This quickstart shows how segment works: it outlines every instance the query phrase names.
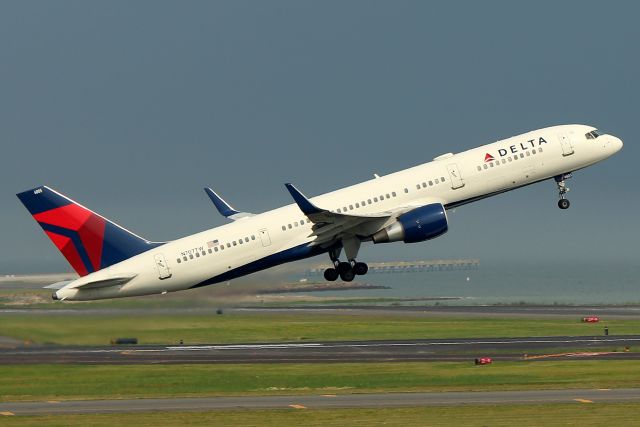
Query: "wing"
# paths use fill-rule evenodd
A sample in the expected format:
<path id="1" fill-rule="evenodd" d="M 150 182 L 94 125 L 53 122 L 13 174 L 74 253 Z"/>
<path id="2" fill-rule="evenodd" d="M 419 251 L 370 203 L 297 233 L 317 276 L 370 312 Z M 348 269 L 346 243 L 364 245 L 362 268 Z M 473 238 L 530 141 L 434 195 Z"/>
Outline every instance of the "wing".
<path id="1" fill-rule="evenodd" d="M 367 214 L 352 215 L 334 212 L 319 207 L 314 204 L 292 184 L 288 183 L 285 186 L 302 212 L 314 223 L 312 235 L 317 237 L 314 243 L 318 244 L 329 245 L 339 240 L 356 237 L 362 240 L 366 240 L 388 222 L 392 221 L 396 214 L 395 212 L 386 212 Z"/>
<path id="2" fill-rule="evenodd" d="M 249 217 L 254 215 L 252 213 L 244 212 L 237 211 L 216 193 L 210 188 L 206 187 L 204 190 L 211 200 L 221 215 L 233 220 L 237 220 L 243 218 Z"/>

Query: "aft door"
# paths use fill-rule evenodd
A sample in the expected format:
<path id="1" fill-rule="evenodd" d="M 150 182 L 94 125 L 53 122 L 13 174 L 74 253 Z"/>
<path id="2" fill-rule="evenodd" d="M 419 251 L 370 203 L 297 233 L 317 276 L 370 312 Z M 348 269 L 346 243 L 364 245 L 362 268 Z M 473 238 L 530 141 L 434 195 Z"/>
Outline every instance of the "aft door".
<path id="1" fill-rule="evenodd" d="M 172 275 L 166 261 L 165 257 L 161 254 L 156 254 L 154 258 L 159 277 L 159 279 L 166 279 L 170 277 Z"/>
<path id="2" fill-rule="evenodd" d="M 563 156 L 567 156 L 573 154 L 574 150 L 569 135 L 564 133 L 560 133 L 559 136 L 560 143 L 562 148 Z"/>
<path id="3" fill-rule="evenodd" d="M 271 240 L 267 229 L 263 229 L 259 230 L 259 236 L 263 247 L 267 247 L 271 244 Z"/>
<path id="4" fill-rule="evenodd" d="M 462 177 L 458 167 L 457 164 L 450 164 L 448 165 L 447 166 L 448 172 L 450 176 L 452 189 L 462 188 L 465 184 Z"/>

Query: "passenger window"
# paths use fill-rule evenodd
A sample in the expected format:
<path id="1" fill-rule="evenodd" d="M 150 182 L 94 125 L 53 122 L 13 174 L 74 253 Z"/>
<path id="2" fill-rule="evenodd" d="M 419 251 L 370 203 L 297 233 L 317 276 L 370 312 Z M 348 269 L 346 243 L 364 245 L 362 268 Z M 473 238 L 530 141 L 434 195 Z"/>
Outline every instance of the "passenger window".
<path id="1" fill-rule="evenodd" d="M 253 240 L 255 240 L 255 235 L 252 235 L 251 238 Z"/>
<path id="2" fill-rule="evenodd" d="M 494 167 L 494 163 L 492 162 L 488 165 L 492 168 Z"/>
<path id="3" fill-rule="evenodd" d="M 477 166 L 477 170 L 480 171 L 481 171 L 481 166 Z"/>
<path id="4" fill-rule="evenodd" d="M 529 151 L 527 151 L 526 154 L 526 156 L 530 156 L 531 155 Z"/>
<path id="5" fill-rule="evenodd" d="M 217 250 L 219 250 L 217 246 L 215 248 L 214 246 L 214 251 L 217 252 L 219 251 Z"/>
<path id="6" fill-rule="evenodd" d="M 187 257 L 185 256 L 183 256 L 183 261 L 187 261 Z"/>
<path id="7" fill-rule="evenodd" d="M 520 153 L 520 158 L 524 158 L 524 153 Z"/>
<path id="8" fill-rule="evenodd" d="M 396 197 L 396 192 L 392 192 L 392 197 Z"/>
<path id="9" fill-rule="evenodd" d="M 356 208 L 359 208 L 360 206 L 359 202 L 358 204 L 357 202 L 355 205 Z"/>
<path id="10" fill-rule="evenodd" d="M 232 244 L 233 246 L 237 246 L 237 242 L 235 241 L 233 241 Z"/>
<path id="11" fill-rule="evenodd" d="M 283 232 L 284 231 L 286 231 L 286 227 L 284 224 L 282 227 Z"/>
<path id="12" fill-rule="evenodd" d="M 435 184 L 439 184 L 439 181 L 436 177 L 435 182 Z"/>
<path id="13" fill-rule="evenodd" d="M 387 199 L 390 199 L 390 194 L 387 193 L 386 196 Z"/>
<path id="14" fill-rule="evenodd" d="M 511 162 L 513 160 L 511 159 L 513 158 L 509 157 L 507 158 L 508 162 Z"/>
<path id="15" fill-rule="evenodd" d="M 337 210 L 337 213 L 341 213 L 341 209 L 339 207 Z"/>
<path id="16" fill-rule="evenodd" d="M 289 229 L 292 229 L 293 228 L 291 223 L 290 223 L 287 225 Z"/>
<path id="17" fill-rule="evenodd" d="M 210 247 L 208 250 L 209 255 L 210 254 L 212 253 L 212 249 Z"/>
<path id="18" fill-rule="evenodd" d="M 422 184 L 422 188 L 426 188 L 427 186 L 426 182 L 423 182 Z"/>
<path id="19" fill-rule="evenodd" d="M 378 203 L 376 202 L 378 202 L 378 198 L 376 197 L 374 197 L 374 202 Z"/>
<path id="20" fill-rule="evenodd" d="M 417 184 L 416 187 L 419 191 L 420 188 L 420 184 Z"/>
<path id="21" fill-rule="evenodd" d="M 433 181 L 430 180 L 429 182 L 429 186 L 433 186 L 433 184 L 434 186 Z"/>
<path id="22" fill-rule="evenodd" d="M 203 249 L 202 254 L 203 257 L 204 255 L 205 257 L 206 253 Z"/>
<path id="23" fill-rule="evenodd" d="M 175 261 L 177 261 L 177 263 L 181 263 L 181 259 L 179 258 Z"/>
<path id="24" fill-rule="evenodd" d="M 504 158 L 501 160 L 502 164 L 505 164 L 506 162 L 506 161 Z"/>
<path id="25" fill-rule="evenodd" d="M 231 246 L 230 242 L 229 244 L 228 242 L 226 245 L 227 248 L 230 248 Z"/>
<path id="26" fill-rule="evenodd" d="M 532 151 L 532 155 L 533 153 L 535 156 L 536 152 L 536 149 L 533 149 Z"/>
<path id="27" fill-rule="evenodd" d="M 441 182 L 445 182 L 445 178 L 443 177 L 441 177 Z"/>
<path id="28" fill-rule="evenodd" d="M 239 239 L 238 242 L 239 244 L 243 244 L 243 240 L 241 239 Z"/>
<path id="29" fill-rule="evenodd" d="M 367 200 L 367 201 L 369 205 L 372 204 L 372 200 L 370 199 Z"/>
<path id="30" fill-rule="evenodd" d="M 409 192 L 408 188 L 404 188 L 404 192 L 407 193 Z"/>
<path id="31" fill-rule="evenodd" d="M 538 150 L 541 154 L 543 151 L 544 150 L 540 147 L 538 147 Z"/>
<path id="32" fill-rule="evenodd" d="M 297 221 L 295 221 L 294 224 L 295 227 L 299 227 L 297 226 L 299 225 Z"/>
<path id="33" fill-rule="evenodd" d="M 352 210 L 353 210 L 354 206 L 353 208 L 353 205 L 349 205 L 349 209 Z"/>
<path id="34" fill-rule="evenodd" d="M 514 161 L 515 160 L 518 160 L 518 155 L 517 154 L 513 156 Z"/>
<path id="35" fill-rule="evenodd" d="M 189 259 L 193 259 L 193 257 L 194 259 L 193 254 L 189 254 Z"/>
<path id="36" fill-rule="evenodd" d="M 199 258 L 200 257 L 200 253 L 198 252 L 196 252 L 196 258 Z"/>
<path id="37" fill-rule="evenodd" d="M 485 170 L 488 169 L 488 165 L 485 163 L 483 166 L 483 167 Z"/>

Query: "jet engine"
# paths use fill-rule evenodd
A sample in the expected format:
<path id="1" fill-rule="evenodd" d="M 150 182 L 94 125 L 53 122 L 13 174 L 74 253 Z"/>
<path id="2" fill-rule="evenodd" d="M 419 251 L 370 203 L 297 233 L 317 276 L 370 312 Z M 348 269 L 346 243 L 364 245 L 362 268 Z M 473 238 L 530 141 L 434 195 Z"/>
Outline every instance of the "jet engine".
<path id="1" fill-rule="evenodd" d="M 375 233 L 372 237 L 374 244 L 401 241 L 405 243 L 411 243 L 420 242 L 435 238 L 445 233 L 448 229 L 448 225 L 447 218 L 444 206 L 439 203 L 434 203 L 414 209 L 399 216 L 395 222 L 381 230 Z"/>

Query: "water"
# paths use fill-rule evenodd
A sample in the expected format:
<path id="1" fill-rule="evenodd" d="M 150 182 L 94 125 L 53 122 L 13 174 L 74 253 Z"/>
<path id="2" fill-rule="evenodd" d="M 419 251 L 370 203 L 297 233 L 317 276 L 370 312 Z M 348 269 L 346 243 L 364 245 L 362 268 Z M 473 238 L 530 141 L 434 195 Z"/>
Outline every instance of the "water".
<path id="1" fill-rule="evenodd" d="M 575 261 L 562 264 L 554 262 L 539 263 L 486 261 L 482 260 L 479 269 L 463 271 L 424 272 L 383 274 L 370 274 L 356 280 L 367 283 L 388 286 L 392 289 L 322 292 L 322 296 L 374 298 L 373 297 L 405 298 L 438 297 L 462 297 L 462 301 L 446 301 L 445 304 L 512 304 L 521 302 L 535 304 L 619 304 L 640 303 L 640 263 L 618 262 L 585 262 Z"/>

